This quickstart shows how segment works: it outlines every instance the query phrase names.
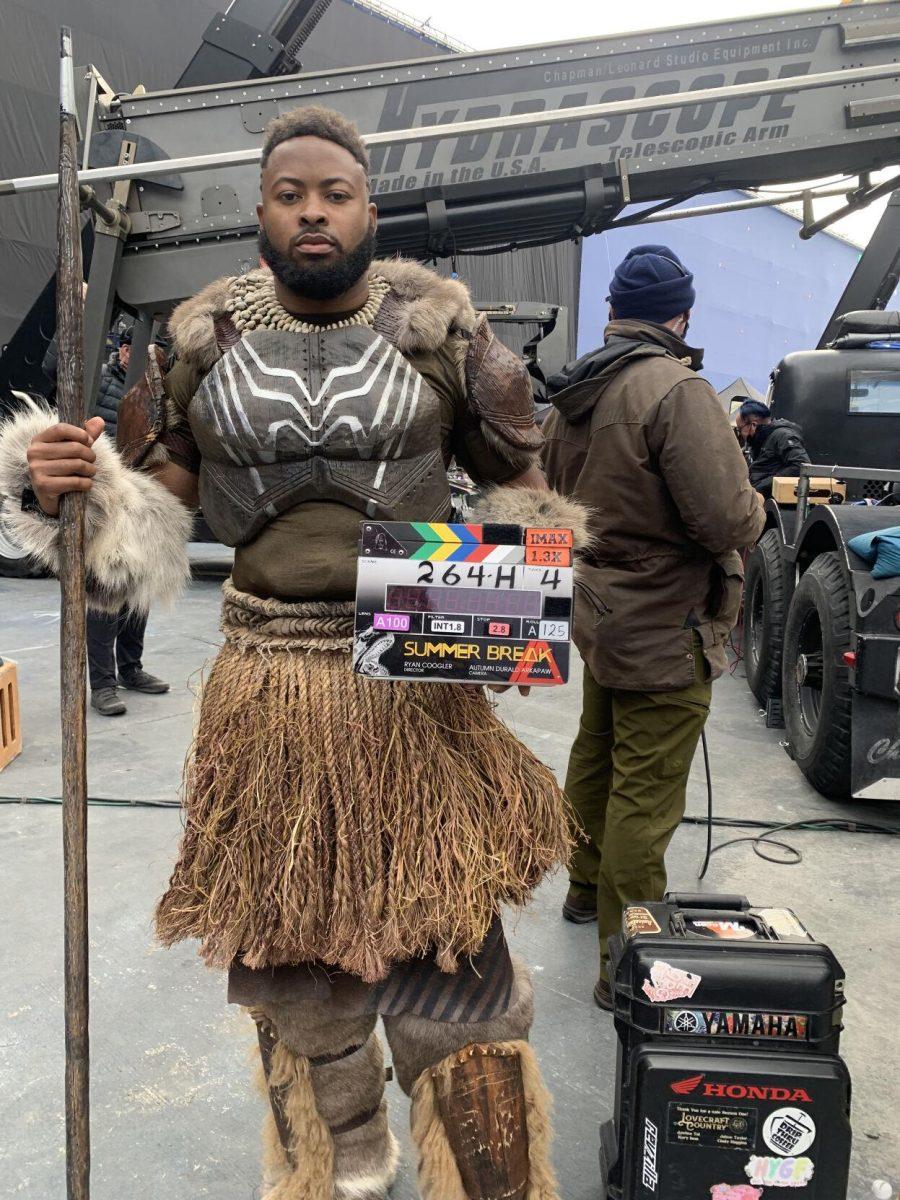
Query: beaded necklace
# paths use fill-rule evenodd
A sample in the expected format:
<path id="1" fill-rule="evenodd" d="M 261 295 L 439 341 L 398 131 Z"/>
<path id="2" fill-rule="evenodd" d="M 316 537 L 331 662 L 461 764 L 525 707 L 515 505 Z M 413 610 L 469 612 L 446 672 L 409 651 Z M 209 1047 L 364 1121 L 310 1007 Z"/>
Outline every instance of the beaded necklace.
<path id="1" fill-rule="evenodd" d="M 281 305 L 275 293 L 273 275 L 267 271 L 254 271 L 244 276 L 235 277 L 230 284 L 231 314 L 234 323 L 242 333 L 259 328 L 273 329 L 308 334 L 364 325 L 372 326 L 390 286 L 384 279 L 376 275 L 369 276 L 369 294 L 365 305 L 349 316 L 333 323 L 311 323 L 294 316 Z"/>

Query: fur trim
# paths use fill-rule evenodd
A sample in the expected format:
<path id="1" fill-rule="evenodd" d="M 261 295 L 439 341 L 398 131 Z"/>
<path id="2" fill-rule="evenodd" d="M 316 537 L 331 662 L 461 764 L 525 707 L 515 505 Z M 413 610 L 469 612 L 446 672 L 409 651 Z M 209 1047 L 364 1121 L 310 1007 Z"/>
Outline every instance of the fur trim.
<path id="1" fill-rule="evenodd" d="M 280 1041 L 274 1048 L 268 1086 L 279 1089 L 283 1098 L 284 1111 L 291 1131 L 291 1151 L 297 1166 L 293 1169 L 287 1159 L 270 1110 L 264 1129 L 264 1200 L 333 1200 L 333 1143 L 329 1130 L 317 1112 L 308 1061 L 305 1057 L 293 1055 Z"/>
<path id="2" fill-rule="evenodd" d="M 228 311 L 230 296 L 229 286 L 232 277 L 222 277 L 208 285 L 199 292 L 176 307 L 169 320 L 168 327 L 172 337 L 174 351 L 177 358 L 188 362 L 204 371 L 209 371 L 221 355 L 215 334 L 214 321 Z"/>
<path id="3" fill-rule="evenodd" d="M 342 1177 L 336 1167 L 334 1185 L 334 1200 L 383 1200 L 395 1180 L 400 1160 L 400 1147 L 393 1133 L 387 1129 L 387 1153 L 382 1167 L 377 1170 Z M 386 1113 L 378 1116 L 386 1121 Z"/>
<path id="4" fill-rule="evenodd" d="M 551 1156 L 552 1132 L 552 1099 L 543 1081 L 535 1053 L 527 1042 L 516 1043 L 519 1052 L 526 1100 L 526 1114 L 529 1142 L 529 1182 L 525 1200 L 558 1200 L 558 1187 L 553 1168 Z"/>
<path id="5" fill-rule="evenodd" d="M 455 1054 L 418 1077 L 413 1089 L 411 1119 L 412 1135 L 419 1152 L 419 1190 L 424 1200 L 467 1200 L 467 1194 L 440 1113 L 437 1088 L 449 1086 L 451 1069 L 456 1059 Z M 524 1040 L 492 1043 L 499 1048 L 517 1053 L 520 1060 L 525 1098 L 529 1169 L 529 1178 L 524 1200 L 558 1200 L 558 1190 L 550 1156 L 552 1129 L 550 1117 L 551 1099 L 542 1079 L 533 1050 Z"/>
<path id="6" fill-rule="evenodd" d="M 96 610 L 116 612 L 124 606 L 142 613 L 158 602 L 172 602 L 181 592 L 190 574 L 186 548 L 193 520 L 191 514 L 158 480 L 124 466 L 111 441 L 102 434 L 94 444 L 97 472 L 91 488 L 85 495 L 85 562 L 88 605 Z M 57 422 L 57 413 L 29 399 L 0 429 L 0 495 L 4 496 L 2 510 L 11 538 L 55 575 L 59 569 L 59 521 L 38 513 L 21 511 L 21 492 L 30 485 L 26 452 L 34 438 Z"/>
<path id="7" fill-rule="evenodd" d="M 271 1100 L 269 1088 L 277 1089 L 291 1133 L 291 1162 L 284 1150 L 271 1111 L 264 1126 L 264 1180 L 266 1200 L 384 1200 L 396 1174 L 400 1149 L 390 1130 L 383 1096 L 385 1077 L 382 1049 L 377 1037 L 372 1033 L 359 1051 L 332 1063 L 316 1066 L 280 1039 L 274 1046 L 269 1082 L 260 1067 L 257 1078 L 260 1089 Z M 328 1012 L 320 1005 L 284 1005 L 261 1017 L 270 1029 L 283 1026 L 286 1014 L 296 1015 L 296 1030 L 305 1027 L 304 1015 L 313 1015 L 309 1029 L 319 1050 L 342 1047 L 355 1041 L 360 1023 L 371 1028 L 376 1018 L 366 1016 L 357 1020 L 321 1020 Z M 378 1111 L 367 1123 L 342 1133 L 332 1134 L 329 1129 L 374 1105 Z M 328 1156 L 327 1164 L 320 1161 L 323 1153 Z"/>
<path id="8" fill-rule="evenodd" d="M 431 269 L 410 260 L 395 258 L 373 261 L 371 271 L 386 280 L 401 302 L 401 310 L 396 342 L 397 347 L 401 352 L 432 351 L 440 348 L 452 331 L 472 332 L 477 318 L 467 287 L 459 280 L 443 278 Z"/>
<path id="9" fill-rule="evenodd" d="M 474 328 L 476 316 L 466 285 L 457 280 L 443 278 L 430 269 L 410 260 L 395 258 L 374 261 L 371 270 L 389 283 L 399 302 L 395 343 L 402 353 L 433 351 L 442 346 L 452 331 L 470 332 Z M 168 323 L 176 356 L 205 372 L 211 369 L 221 355 L 213 322 L 230 311 L 230 277 L 222 277 L 176 307 Z"/>
<path id="10" fill-rule="evenodd" d="M 470 519 L 477 523 L 510 523 L 528 527 L 572 529 L 576 551 L 590 548 L 592 540 L 589 524 L 592 511 L 580 502 L 552 490 L 509 486 L 490 488 L 481 493 L 470 507 Z"/>

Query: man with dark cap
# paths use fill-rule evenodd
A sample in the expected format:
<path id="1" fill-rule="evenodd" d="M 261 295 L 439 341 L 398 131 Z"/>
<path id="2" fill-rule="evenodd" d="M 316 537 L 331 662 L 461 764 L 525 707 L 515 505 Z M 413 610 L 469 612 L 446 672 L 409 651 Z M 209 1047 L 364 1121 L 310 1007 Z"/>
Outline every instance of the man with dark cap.
<path id="1" fill-rule="evenodd" d="M 746 399 L 738 410 L 735 423 L 737 431 L 747 450 L 751 485 L 764 497 L 771 496 L 773 479 L 777 476 L 798 476 L 800 466 L 811 461 L 802 440 L 802 431 L 798 425 L 786 419 L 773 419 L 770 408 L 760 400 Z"/>
<path id="2" fill-rule="evenodd" d="M 591 507 L 593 545 L 580 562 L 574 636 L 585 663 L 583 712 L 569 762 L 566 789 L 581 835 L 570 863 L 570 887 L 562 913 L 578 923 L 599 920 L 601 971 L 593 996 L 600 1007 L 611 1008 L 607 939 L 618 930 L 625 901 L 661 899 L 666 886 L 664 852 L 683 815 L 690 764 L 709 711 L 712 682 L 726 667 L 725 642 L 739 612 L 742 571 L 738 549 L 754 543 L 764 526 L 761 498 L 751 488 L 740 449 L 712 387 L 697 375 L 703 354 L 684 342 L 695 297 L 692 275 L 666 246 L 646 245 L 634 248 L 616 270 L 610 286 L 610 318 L 603 345 L 549 380 L 554 410 L 546 423 L 544 461 L 550 485 Z"/>

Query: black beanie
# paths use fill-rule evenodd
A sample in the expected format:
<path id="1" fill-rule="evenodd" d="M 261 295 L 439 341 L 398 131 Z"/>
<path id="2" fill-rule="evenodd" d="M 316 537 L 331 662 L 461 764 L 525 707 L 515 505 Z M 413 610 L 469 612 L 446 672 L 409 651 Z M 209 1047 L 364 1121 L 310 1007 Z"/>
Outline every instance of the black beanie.
<path id="1" fill-rule="evenodd" d="M 618 319 L 636 318 L 658 323 L 663 323 L 691 309 L 696 299 L 692 274 L 687 271 L 674 252 L 664 245 L 641 245 L 632 249 L 616 269 L 610 285 L 609 300 Z"/>

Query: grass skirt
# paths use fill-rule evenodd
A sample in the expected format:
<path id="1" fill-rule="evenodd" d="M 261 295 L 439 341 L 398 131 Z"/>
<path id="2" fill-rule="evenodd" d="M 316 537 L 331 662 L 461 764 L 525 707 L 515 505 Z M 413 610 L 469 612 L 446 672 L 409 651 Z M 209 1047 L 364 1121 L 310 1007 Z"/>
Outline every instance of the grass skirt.
<path id="1" fill-rule="evenodd" d="M 553 774 L 498 720 L 483 692 L 437 683 L 387 683 L 355 675 L 350 668 L 351 604 L 267 602 L 237 591 L 229 582 L 226 586 L 222 625 L 226 639 L 204 688 L 198 730 L 185 773 L 186 825 L 177 865 L 157 911 L 157 934 L 165 944 L 197 937 L 208 964 L 227 968 L 238 955 L 251 969 L 318 959 L 373 982 L 385 977 L 392 963 L 436 949 L 440 969 L 453 972 L 460 956 L 477 952 L 502 904 L 522 904 L 546 871 L 565 861 L 570 850 L 564 801 Z"/>

